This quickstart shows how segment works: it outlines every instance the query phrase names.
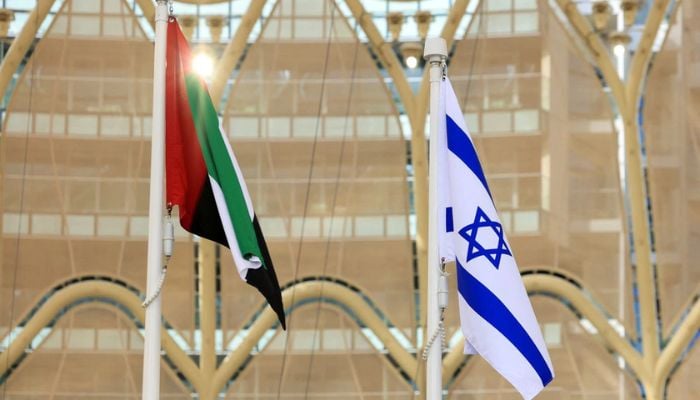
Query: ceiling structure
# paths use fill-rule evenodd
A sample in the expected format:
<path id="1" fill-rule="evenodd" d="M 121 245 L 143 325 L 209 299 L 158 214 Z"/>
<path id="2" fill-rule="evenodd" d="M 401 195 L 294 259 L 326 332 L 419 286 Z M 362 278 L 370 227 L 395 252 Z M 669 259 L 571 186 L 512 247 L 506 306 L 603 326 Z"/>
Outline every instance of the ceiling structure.
<path id="1" fill-rule="evenodd" d="M 530 292 L 558 299 L 535 301 L 553 347 L 566 336 L 558 379 L 575 379 L 585 399 L 590 372 L 576 368 L 575 342 L 590 346 L 582 337 L 554 333 L 567 321 L 594 336 L 616 357 L 592 355 L 584 360 L 607 372 L 610 362 L 627 372 L 607 383 L 621 396 L 639 397 L 635 381 L 648 399 L 662 399 L 669 392 L 692 399 L 693 389 L 667 388 L 669 378 L 690 350 L 700 322 L 692 260 L 697 204 L 697 122 L 689 110 L 698 99 L 692 67 L 698 56 L 692 49 L 694 36 L 680 30 L 698 11 L 696 6 L 669 1 L 623 2 L 493 0 L 441 2 L 329 1 L 322 2 L 253 0 L 244 2 L 195 1 L 202 7 L 176 3 L 175 13 L 197 15 L 193 39 L 219 58 L 209 85 L 245 171 L 275 258 L 281 260 L 286 304 L 294 311 L 290 334 L 275 334 L 273 316 L 237 284 L 229 258 L 211 245 L 179 233 L 177 264 L 166 285 L 164 340 L 170 392 L 174 398 L 194 390 L 207 399 L 224 392 L 236 399 L 242 386 L 273 395 L 282 391 L 308 394 L 311 377 L 340 384 L 350 375 L 355 386 L 348 393 L 389 393 L 401 398 L 421 387 L 419 349 L 422 343 L 427 187 L 425 125 L 428 84 L 420 68 L 408 68 L 405 44 L 420 43 L 419 10 L 434 13 L 428 31 L 454 42 L 450 71 L 481 153 Z M 0 67 L 0 89 L 11 92 L 3 129 L 4 219 L 3 304 L 13 304 L 3 317 L 17 336 L 6 336 L 0 364 L 5 390 L 21 392 L 35 383 L 28 379 L 32 357 L 50 359 L 40 348 L 63 331 L 61 365 L 70 365 L 71 344 L 90 336 L 83 299 L 101 300 L 126 312 L 127 317 L 103 307 L 96 312 L 106 344 L 113 329 L 143 321 L 138 299 L 145 278 L 137 266 L 142 255 L 150 97 L 150 1 L 56 1 L 18 8 L 10 32 L 14 37 Z M 488 376 L 488 369 L 464 357 L 456 320 L 456 304 L 451 304 L 451 347 L 444 360 L 446 385 L 456 399 L 470 394 L 471 375 Z M 222 14 L 230 21 L 218 44 L 206 28 L 208 16 Z M 362 369 L 384 360 L 382 384 L 372 390 Z M 130 354 L 124 365 L 137 365 L 138 333 L 115 348 Z M 392 15 L 403 14 L 405 25 L 392 43 Z M 113 389 L 138 394 L 138 376 Z M 334 376 L 329 372 L 344 352 L 348 367 Z M 42 250 L 52 255 L 51 274 L 43 274 Z M 687 92 L 664 93 L 663 88 L 687 81 Z M 306 376 L 285 370 L 285 363 L 304 365 Z M 55 384 L 45 391 L 81 392 L 80 386 L 61 389 Z M 375 273 L 389 265 L 390 278 Z M 77 144 L 88 156 L 71 153 Z M 26 293 L 16 296 L 17 281 Z M 496 389 L 485 384 L 480 395 Z"/>

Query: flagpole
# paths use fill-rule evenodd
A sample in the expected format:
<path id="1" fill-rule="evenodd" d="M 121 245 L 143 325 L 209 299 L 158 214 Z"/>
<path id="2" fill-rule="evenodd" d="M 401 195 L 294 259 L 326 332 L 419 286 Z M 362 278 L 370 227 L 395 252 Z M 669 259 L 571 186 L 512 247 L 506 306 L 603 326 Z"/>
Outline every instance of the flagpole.
<path id="1" fill-rule="evenodd" d="M 440 311 L 438 299 L 439 284 L 441 269 L 438 253 L 438 242 L 437 221 L 438 215 L 437 192 L 437 159 L 439 123 L 439 107 L 441 83 L 444 63 L 447 57 L 446 41 L 441 38 L 428 38 L 425 43 L 424 58 L 429 62 L 430 92 L 430 128 L 429 171 L 429 241 L 428 254 L 427 321 L 427 335 L 434 335 L 440 328 Z M 428 350 L 426 369 L 426 400 L 437 400 L 442 399 L 442 347 L 440 341 L 436 341 Z"/>
<path id="2" fill-rule="evenodd" d="M 165 122 L 165 67 L 168 13 L 167 0 L 157 0 L 155 18 L 155 39 L 154 60 L 152 126 L 149 205 L 149 229 L 147 259 L 147 298 L 157 292 L 161 274 L 163 255 L 163 226 L 164 194 L 163 184 L 164 178 Z M 158 296 L 146 307 L 142 393 L 142 400 L 158 400 L 160 391 L 161 323 L 161 298 Z"/>

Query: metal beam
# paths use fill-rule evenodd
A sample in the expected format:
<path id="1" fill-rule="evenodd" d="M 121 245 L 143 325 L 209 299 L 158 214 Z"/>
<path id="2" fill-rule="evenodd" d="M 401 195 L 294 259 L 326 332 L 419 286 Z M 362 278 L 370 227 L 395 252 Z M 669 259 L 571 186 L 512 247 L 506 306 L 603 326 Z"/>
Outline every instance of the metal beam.
<path id="1" fill-rule="evenodd" d="M 636 279 L 638 286 L 642 332 L 641 333 L 644 363 L 647 370 L 653 371 L 660 350 L 656 285 L 654 279 L 654 265 L 651 259 L 650 230 L 647 209 L 647 193 L 641 158 L 640 134 L 637 122 L 640 87 L 648 68 L 651 55 L 651 47 L 656 37 L 660 23 L 665 14 L 670 0 L 659 0 L 654 2 L 647 19 L 642 38 L 631 64 L 628 83 L 624 83 L 619 76 L 613 64 L 608 50 L 571 0 L 556 0 L 571 24 L 588 47 L 605 80 L 611 89 L 613 98 L 618 107 L 624 126 L 626 171 L 629 208 L 636 263 Z"/>
<path id="2" fill-rule="evenodd" d="M 125 307 L 139 322 L 144 323 L 145 312 L 141 305 L 141 300 L 132 292 L 123 286 L 103 281 L 83 281 L 65 287 L 59 290 L 45 302 L 24 326 L 22 330 L 11 342 L 6 351 L 0 354 L 0 375 L 4 374 L 19 358 L 37 334 L 60 314 L 63 309 L 81 300 L 91 298 L 109 299 Z M 172 362 L 184 375 L 189 382 L 198 390 L 203 389 L 203 382 L 202 375 L 192 360 L 178 346 L 170 336 L 165 328 L 161 328 L 162 346 L 165 353 Z"/>
<path id="3" fill-rule="evenodd" d="M 700 329 L 700 301 L 696 300 L 687 316 L 671 338 L 660 355 L 656 364 L 654 374 L 654 387 L 658 394 L 662 393 L 667 381 L 674 366 L 680 359 L 682 354 L 688 347 Z M 658 395 L 657 399 L 663 398 Z"/>
<path id="4" fill-rule="evenodd" d="M 216 243 L 205 239 L 200 239 L 198 254 L 199 290 L 198 300 L 199 302 L 199 319 L 201 335 L 201 349 L 199 363 L 199 368 L 206 382 L 214 375 L 217 365 L 215 342 L 217 314 L 216 297 Z M 211 385 L 206 385 L 204 392 L 200 393 L 202 399 L 204 400 L 216 398 L 214 394 L 206 390 Z"/>
<path id="5" fill-rule="evenodd" d="M 221 102 L 224 91 L 227 85 L 228 79 L 240 59 L 247 45 L 247 41 L 254 26 L 261 16 L 265 4 L 267 0 L 252 0 L 245 13 L 241 18 L 240 24 L 231 40 L 227 45 L 216 66 L 210 89 L 212 100 L 215 106 L 219 107 Z"/>
<path id="6" fill-rule="evenodd" d="M 0 94 L 4 96 L 15 72 L 17 71 L 33 42 L 40 27 L 56 0 L 38 0 L 36 5 L 29 15 L 21 31 L 12 42 L 8 51 L 0 65 Z"/>
<path id="7" fill-rule="evenodd" d="M 380 318 L 374 310 L 364 299 L 361 295 L 345 286 L 336 283 L 325 281 L 308 281 L 298 283 L 288 288 L 283 291 L 283 302 L 288 309 L 296 306 L 309 300 L 322 298 L 332 300 L 344 306 L 338 308 L 345 313 L 347 307 L 362 324 L 373 332 L 386 348 L 388 353 L 402 371 L 410 376 L 416 372 L 417 361 L 396 339 L 389 330 L 384 320 Z M 236 371 L 240 369 L 263 334 L 277 325 L 277 318 L 269 306 L 264 310 L 250 327 L 248 333 L 236 349 L 231 352 L 223 361 L 214 375 L 212 393 L 220 393 Z M 391 365 L 387 359 L 387 364 Z"/>

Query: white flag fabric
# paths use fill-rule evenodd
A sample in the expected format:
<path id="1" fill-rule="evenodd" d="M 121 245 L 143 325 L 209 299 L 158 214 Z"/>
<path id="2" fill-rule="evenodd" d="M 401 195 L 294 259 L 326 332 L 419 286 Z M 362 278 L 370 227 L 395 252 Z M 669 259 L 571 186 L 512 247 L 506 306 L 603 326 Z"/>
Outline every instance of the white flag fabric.
<path id="1" fill-rule="evenodd" d="M 438 215 L 439 255 L 447 261 L 456 261 L 461 326 L 465 339 L 465 353 L 481 355 L 528 400 L 537 395 L 554 377 L 553 368 L 542 335 L 494 204 L 485 176 L 466 126 L 457 98 L 449 81 L 445 79 L 442 83 L 440 110 L 440 129 L 438 137 Z"/>

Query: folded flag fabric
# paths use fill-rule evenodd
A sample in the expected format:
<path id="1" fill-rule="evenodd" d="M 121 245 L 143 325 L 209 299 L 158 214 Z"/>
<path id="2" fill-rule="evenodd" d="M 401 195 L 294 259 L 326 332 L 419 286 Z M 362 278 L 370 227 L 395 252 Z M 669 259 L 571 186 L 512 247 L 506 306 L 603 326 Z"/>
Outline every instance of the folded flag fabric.
<path id="1" fill-rule="evenodd" d="M 266 243 L 253 209 L 250 197 L 232 149 L 223 130 L 206 85 L 192 70 L 189 46 L 175 19 L 171 19 L 168 25 L 167 37 L 166 98 L 166 200 L 169 206 L 179 206 L 180 222 L 184 229 L 203 238 L 211 240 L 229 248 L 241 278 L 254 287 L 264 296 L 278 317 L 282 327 L 286 329 L 284 309 L 280 289 Z"/>
<path id="2" fill-rule="evenodd" d="M 554 374 L 549 355 L 515 260 L 498 215 L 487 181 L 468 131 L 456 96 L 449 81 L 445 79 L 442 83 L 440 107 L 440 130 L 437 138 L 438 154 L 438 202 L 439 256 L 447 261 L 456 261 L 461 326 L 465 339 L 465 353 L 480 355 L 519 391 L 524 399 L 532 399 L 553 379 Z"/>

